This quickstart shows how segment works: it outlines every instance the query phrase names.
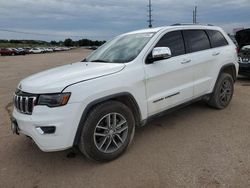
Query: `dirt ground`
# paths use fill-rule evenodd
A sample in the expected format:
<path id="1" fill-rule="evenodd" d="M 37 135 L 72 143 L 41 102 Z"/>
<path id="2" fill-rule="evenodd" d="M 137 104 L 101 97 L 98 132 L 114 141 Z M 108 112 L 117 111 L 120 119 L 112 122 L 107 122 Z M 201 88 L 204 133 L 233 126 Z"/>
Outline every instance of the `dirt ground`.
<path id="1" fill-rule="evenodd" d="M 24 136 L 16 136 L 11 133 L 8 113 L 11 109 L 12 95 L 19 81 L 29 75 L 49 68 L 78 61 L 91 51 L 77 49 L 72 51 L 47 54 L 7 57 L 0 57 L 0 187 L 25 187 L 29 188 L 48 187 L 96 187 L 100 188 L 105 187 L 113 188 L 122 187 L 147 187 L 151 188 L 156 187 L 188 187 L 192 188 L 197 187 L 250 187 L 250 79 L 240 78 L 236 84 L 234 97 L 229 107 L 221 111 L 212 109 L 200 102 L 155 120 L 144 127 L 137 129 L 134 141 L 125 154 L 118 159 L 109 163 L 101 164 L 91 162 L 78 152 L 74 155 L 71 150 L 51 153 L 45 153 L 39 150 L 36 145 Z"/>

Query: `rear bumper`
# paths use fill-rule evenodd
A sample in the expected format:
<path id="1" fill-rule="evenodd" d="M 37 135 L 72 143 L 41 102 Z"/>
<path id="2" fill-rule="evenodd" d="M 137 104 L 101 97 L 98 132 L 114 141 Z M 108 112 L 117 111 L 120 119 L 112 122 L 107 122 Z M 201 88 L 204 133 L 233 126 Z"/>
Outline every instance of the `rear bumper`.
<path id="1" fill-rule="evenodd" d="M 37 106 L 35 107 L 32 115 L 23 114 L 14 109 L 13 113 L 13 117 L 18 125 L 18 133 L 26 135 L 31 137 L 41 150 L 47 152 L 63 150 L 67 149 L 72 147 L 81 116 L 83 109 L 81 103 L 75 103 L 73 104 L 67 104 L 66 106 L 55 108 L 51 108 L 44 106 Z M 49 127 L 52 126 L 56 128 L 54 134 L 43 134 L 39 131 L 39 127 Z"/>

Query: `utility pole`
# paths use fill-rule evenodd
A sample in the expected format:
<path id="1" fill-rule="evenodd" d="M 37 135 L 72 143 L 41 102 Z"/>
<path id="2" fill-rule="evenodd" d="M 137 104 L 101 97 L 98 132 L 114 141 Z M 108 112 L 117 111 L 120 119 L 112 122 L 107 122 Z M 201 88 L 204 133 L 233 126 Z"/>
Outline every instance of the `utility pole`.
<path id="1" fill-rule="evenodd" d="M 197 7 L 196 5 L 193 11 L 193 23 L 196 24 L 197 22 Z"/>
<path id="2" fill-rule="evenodd" d="M 195 17 L 194 14 L 195 16 L 195 11 L 193 9 L 193 25 L 195 22 Z"/>
<path id="3" fill-rule="evenodd" d="M 152 28 L 152 21 L 153 23 L 152 16 L 152 5 L 151 0 L 149 0 L 148 9 L 148 18 L 149 18 L 148 20 L 149 26 L 147 27 Z"/>

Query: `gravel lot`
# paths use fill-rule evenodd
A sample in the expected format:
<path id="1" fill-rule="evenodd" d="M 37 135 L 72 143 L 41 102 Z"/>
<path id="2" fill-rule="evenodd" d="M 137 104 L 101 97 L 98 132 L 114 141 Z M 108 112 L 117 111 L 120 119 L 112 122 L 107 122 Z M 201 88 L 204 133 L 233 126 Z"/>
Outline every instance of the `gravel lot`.
<path id="1" fill-rule="evenodd" d="M 137 129 L 133 144 L 122 157 L 110 163 L 100 164 L 89 161 L 77 151 L 75 156 L 71 150 L 52 153 L 45 153 L 39 150 L 35 144 L 24 136 L 16 136 L 11 133 L 8 113 L 11 109 L 12 95 L 19 81 L 30 74 L 53 67 L 79 61 L 91 51 L 81 49 L 77 49 L 72 51 L 47 54 L 7 57 L 0 57 L 0 174 L 0 187 L 96 187 L 100 188 L 105 187 L 113 188 L 122 187 L 163 187 L 240 187 L 245 188 L 250 186 L 250 79 L 241 78 L 236 82 L 235 95 L 230 105 L 227 109 L 220 111 L 212 109 L 200 102 L 192 105 L 149 123 L 146 127 Z"/>

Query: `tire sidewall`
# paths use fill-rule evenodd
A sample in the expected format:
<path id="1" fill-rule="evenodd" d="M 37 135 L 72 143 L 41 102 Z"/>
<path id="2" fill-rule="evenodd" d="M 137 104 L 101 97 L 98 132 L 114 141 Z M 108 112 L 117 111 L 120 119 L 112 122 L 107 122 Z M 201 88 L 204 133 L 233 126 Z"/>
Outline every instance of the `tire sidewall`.
<path id="1" fill-rule="evenodd" d="M 99 106 L 89 114 L 87 119 L 84 124 L 83 127 L 80 140 L 80 150 L 86 155 L 90 158 L 95 160 L 98 161 L 109 161 L 114 159 L 120 156 L 126 149 L 132 140 L 134 135 L 135 127 L 135 121 L 132 113 L 129 109 L 128 107 L 121 103 L 117 102 L 115 102 L 109 103 L 111 102 L 104 104 Z M 123 145 L 116 151 L 112 153 L 104 153 L 98 150 L 99 149 L 95 146 L 94 139 L 94 134 L 96 126 L 101 119 L 102 118 L 106 115 L 110 113 L 115 113 L 113 112 L 121 114 L 125 119 L 126 119 L 128 127 L 128 134 L 126 139 Z"/>
<path id="2" fill-rule="evenodd" d="M 226 107 L 230 104 L 230 102 L 232 99 L 234 92 L 234 83 L 233 79 L 230 74 L 223 73 L 220 77 L 217 83 L 215 93 L 215 101 L 219 108 L 222 109 Z M 226 104 L 221 103 L 220 98 L 220 91 L 222 83 L 226 80 L 228 80 L 231 86 L 232 93 L 229 100 Z"/>

